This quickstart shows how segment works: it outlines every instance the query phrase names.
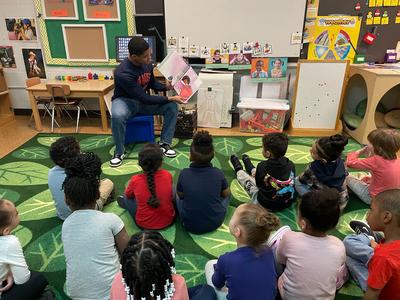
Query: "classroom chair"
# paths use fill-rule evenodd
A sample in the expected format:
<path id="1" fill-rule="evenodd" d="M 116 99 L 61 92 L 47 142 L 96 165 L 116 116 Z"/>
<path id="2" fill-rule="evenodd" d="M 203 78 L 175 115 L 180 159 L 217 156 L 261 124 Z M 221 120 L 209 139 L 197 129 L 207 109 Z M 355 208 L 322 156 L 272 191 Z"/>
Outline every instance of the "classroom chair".
<path id="1" fill-rule="evenodd" d="M 51 97 L 42 97 L 38 96 L 40 97 L 35 97 L 36 104 L 38 105 L 42 105 L 44 109 L 44 112 L 42 117 L 44 121 L 44 119 L 47 113 L 50 117 L 51 116 L 50 107 L 52 99 Z M 26 79 L 26 87 L 30 87 L 41 83 L 41 81 L 39 77 L 34 77 Z M 30 123 L 33 117 L 33 111 L 30 118 Z M 56 124 L 59 128 L 60 126 L 56 120 L 55 121 Z"/>
<path id="2" fill-rule="evenodd" d="M 55 119 L 54 112 L 55 114 L 55 109 L 59 108 L 64 109 L 68 116 L 72 119 L 71 115 L 67 112 L 66 108 L 71 107 L 75 107 L 77 110 L 76 133 L 78 130 L 81 107 L 85 112 L 86 116 L 88 116 L 86 109 L 82 103 L 81 104 L 81 99 L 72 98 L 68 98 L 71 92 L 69 84 L 46 84 L 47 91 L 51 96 L 51 103 L 52 107 L 51 116 L 52 116 L 51 131 L 52 133 L 54 130 L 54 125 Z"/>

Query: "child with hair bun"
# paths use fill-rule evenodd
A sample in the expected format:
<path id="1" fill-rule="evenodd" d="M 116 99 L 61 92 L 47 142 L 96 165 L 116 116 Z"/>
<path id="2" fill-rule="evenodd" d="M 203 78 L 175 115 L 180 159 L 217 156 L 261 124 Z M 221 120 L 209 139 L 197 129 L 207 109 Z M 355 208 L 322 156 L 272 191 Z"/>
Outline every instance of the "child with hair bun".
<path id="1" fill-rule="evenodd" d="M 400 189 L 400 159 L 396 156 L 400 149 L 400 133 L 392 129 L 376 129 L 369 133 L 367 137 L 369 144 L 361 150 L 347 154 L 346 166 L 352 168 L 370 171 L 370 175 L 359 178 L 349 175 L 347 179 L 347 185 L 361 200 L 367 204 L 371 204 L 371 199 L 387 189 Z M 366 158 L 359 158 L 363 155 Z"/>
<path id="2" fill-rule="evenodd" d="M 273 251 L 265 244 L 269 237 L 270 233 L 276 229 L 279 225 L 279 221 L 278 217 L 268 211 L 258 204 L 247 203 L 239 206 L 235 211 L 230 221 L 229 226 L 230 233 L 235 237 L 238 248 L 234 251 L 226 253 L 218 258 L 218 261 L 212 260 L 207 263 L 205 268 L 206 272 L 207 283 L 214 286 L 217 289 L 218 299 L 226 299 L 243 299 L 261 300 L 270 299 L 275 299 L 277 291 L 277 275 L 275 267 Z"/>
<path id="3" fill-rule="evenodd" d="M 116 274 L 112 286 L 110 297 L 111 300 L 202 300 L 214 300 L 216 296 L 212 287 L 205 285 L 200 285 L 187 289 L 185 280 L 181 275 L 176 274 L 174 258 L 175 258 L 175 251 L 170 242 L 165 239 L 159 232 L 151 231 L 145 231 L 134 234 L 131 238 L 121 257 L 121 271 Z"/>
<path id="4" fill-rule="evenodd" d="M 295 179 L 295 186 L 298 193 L 301 196 L 312 190 L 321 189 L 325 187 L 334 188 L 340 193 L 340 207 L 342 211 L 348 203 L 348 194 L 345 182 L 346 178 L 348 175 L 344 162 L 341 157 L 343 151 L 348 142 L 347 137 L 338 134 L 332 136 L 319 138 L 314 143 L 310 151 L 313 160 L 302 174 Z"/>
<path id="5" fill-rule="evenodd" d="M 176 205 L 184 227 L 187 231 L 197 234 L 201 234 L 215 230 L 223 223 L 229 202 L 230 198 L 230 190 L 226 179 L 223 172 L 212 165 L 211 161 L 214 156 L 213 138 L 207 131 L 199 131 L 194 135 L 190 150 L 190 167 L 183 169 L 180 173 L 177 185 L 177 194 Z"/>
<path id="6" fill-rule="evenodd" d="M 130 214 L 138 226 L 144 229 L 152 229 L 157 230 L 165 228 L 169 226 L 174 222 L 175 214 L 173 203 L 172 176 L 167 170 L 162 169 L 163 154 L 159 146 L 155 144 L 146 144 L 139 153 L 139 164 L 143 170 L 143 174 L 133 175 L 125 191 L 125 195 L 118 198 L 118 202 L 121 207 L 127 209 Z"/>
<path id="7" fill-rule="evenodd" d="M 332 188 L 321 188 L 323 189 L 312 190 L 303 196 L 299 204 L 297 221 L 302 232 L 295 232 L 290 230 L 289 226 L 283 226 L 272 236 L 268 243 L 275 251 L 275 258 L 277 263 L 286 266 L 278 281 L 278 289 L 283 300 L 290 299 L 302 300 L 315 299 L 334 300 L 336 292 L 344 283 L 347 278 L 346 257 L 344 244 L 337 238 L 326 233 L 336 227 L 340 216 L 339 194 L 337 190 Z"/>
<path id="8" fill-rule="evenodd" d="M 116 215 L 112 213 L 106 213 L 96 210 L 96 201 L 99 197 L 99 189 L 101 169 L 101 162 L 98 156 L 93 153 L 80 154 L 69 163 L 65 170 L 66 176 L 63 186 L 67 205 L 71 208 L 72 212 L 64 222 L 62 226 L 62 240 L 66 262 L 66 292 L 71 299 L 89 299 L 108 300 L 113 279 L 119 268 L 119 259 L 118 254 L 122 254 L 129 240 L 123 221 Z"/>

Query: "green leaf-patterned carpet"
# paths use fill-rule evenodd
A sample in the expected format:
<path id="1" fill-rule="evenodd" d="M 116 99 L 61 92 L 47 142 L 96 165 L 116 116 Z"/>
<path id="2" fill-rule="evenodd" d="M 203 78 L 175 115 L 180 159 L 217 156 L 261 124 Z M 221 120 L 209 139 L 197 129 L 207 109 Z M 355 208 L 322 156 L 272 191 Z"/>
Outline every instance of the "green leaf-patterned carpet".
<path id="1" fill-rule="evenodd" d="M 0 198 L 5 198 L 14 202 L 20 214 L 21 222 L 14 232 L 21 242 L 30 268 L 36 271 L 44 272 L 57 295 L 57 299 L 68 299 L 64 293 L 65 275 L 66 268 L 61 239 L 61 222 L 56 216 L 55 208 L 47 184 L 47 172 L 53 165 L 48 155 L 49 146 L 60 136 L 47 134 L 40 134 L 21 147 L 0 160 Z M 214 232 L 202 235 L 187 234 L 178 221 L 162 233 L 176 248 L 177 271 L 185 277 L 188 286 L 204 283 L 205 279 L 203 268 L 207 260 L 215 258 L 224 253 L 235 249 L 236 244 L 228 229 L 228 222 L 235 208 L 242 203 L 249 201 L 249 197 L 236 180 L 228 159 L 232 153 L 246 153 L 256 162 L 262 160 L 261 147 L 261 137 L 215 137 L 214 142 L 216 155 L 212 163 L 223 170 L 229 182 L 233 195 L 224 224 Z M 109 168 L 108 161 L 114 149 L 111 135 L 95 135 L 77 134 L 76 138 L 80 141 L 82 151 L 92 151 L 98 154 L 103 162 L 103 176 L 111 179 L 115 184 L 120 194 L 133 174 L 141 171 L 137 163 L 138 151 L 142 145 L 128 146 L 128 157 L 120 168 Z M 365 219 L 368 207 L 352 196 L 336 230 L 331 233 L 341 238 L 352 232 L 348 223 L 353 219 Z M 287 155 L 296 165 L 299 174 L 311 160 L 309 150 L 314 138 L 291 138 Z M 191 140 L 174 139 L 173 144 L 178 154 L 176 158 L 165 160 L 164 167 L 172 173 L 176 184 L 180 169 L 189 166 L 189 148 Z M 126 211 L 118 207 L 118 203 L 114 202 L 105 207 L 105 211 L 117 213 L 124 222 L 129 234 L 139 231 Z M 363 293 L 351 280 L 338 292 L 337 299 L 360 299 Z M 292 229 L 297 230 L 295 204 L 292 207 L 278 214 L 283 224 L 289 225 Z M 359 149 L 360 145 L 352 140 L 347 147 L 345 153 Z"/>

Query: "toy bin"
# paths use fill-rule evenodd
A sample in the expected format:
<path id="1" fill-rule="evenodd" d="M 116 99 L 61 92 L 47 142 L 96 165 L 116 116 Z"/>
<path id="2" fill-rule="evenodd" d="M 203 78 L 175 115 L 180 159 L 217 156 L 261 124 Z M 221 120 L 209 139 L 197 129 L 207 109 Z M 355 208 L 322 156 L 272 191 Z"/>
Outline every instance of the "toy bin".
<path id="1" fill-rule="evenodd" d="M 240 119 L 240 131 L 245 132 L 260 133 L 281 132 L 283 129 L 286 113 L 290 108 L 287 100 L 275 99 L 249 98 L 243 98 L 238 104 Z"/>
<path id="2" fill-rule="evenodd" d="M 126 123 L 125 145 L 128 144 L 138 142 L 154 142 L 154 116 L 135 116 L 128 119 Z"/>

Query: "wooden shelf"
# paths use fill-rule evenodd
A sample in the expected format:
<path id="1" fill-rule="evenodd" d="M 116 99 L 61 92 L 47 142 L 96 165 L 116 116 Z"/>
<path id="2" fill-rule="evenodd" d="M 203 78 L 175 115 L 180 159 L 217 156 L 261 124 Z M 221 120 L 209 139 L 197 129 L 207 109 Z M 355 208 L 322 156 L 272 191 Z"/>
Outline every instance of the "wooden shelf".
<path id="1" fill-rule="evenodd" d="M 0 126 L 1 126 L 10 122 L 14 120 L 15 118 L 13 111 L 11 108 L 11 103 L 9 93 L 2 68 L 0 66 Z"/>

